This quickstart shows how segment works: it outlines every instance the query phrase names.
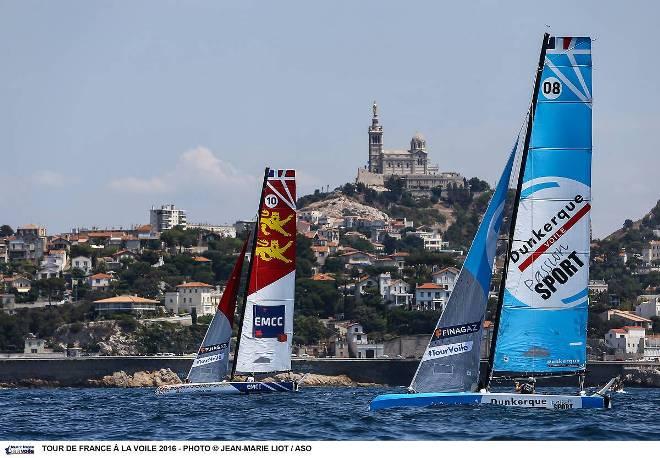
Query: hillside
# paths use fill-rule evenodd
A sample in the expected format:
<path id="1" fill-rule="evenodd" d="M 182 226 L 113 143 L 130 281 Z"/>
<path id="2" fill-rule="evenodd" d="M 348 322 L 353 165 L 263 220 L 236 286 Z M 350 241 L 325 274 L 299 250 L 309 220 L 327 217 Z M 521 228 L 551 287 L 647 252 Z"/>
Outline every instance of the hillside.
<path id="1" fill-rule="evenodd" d="M 347 214 L 374 220 L 387 220 L 395 218 L 404 218 L 413 222 L 415 229 L 423 225 L 425 230 L 435 230 L 456 249 L 467 250 L 490 198 L 491 190 L 487 183 L 477 178 L 469 180 L 466 188 L 432 189 L 430 198 L 415 198 L 403 188 L 402 182 L 393 176 L 386 182 L 387 190 L 381 192 L 364 186 L 348 183 L 328 193 L 322 193 L 317 190 L 314 194 L 301 197 L 298 202 L 299 212 L 320 211 L 330 218 L 338 220 L 343 219 Z"/>

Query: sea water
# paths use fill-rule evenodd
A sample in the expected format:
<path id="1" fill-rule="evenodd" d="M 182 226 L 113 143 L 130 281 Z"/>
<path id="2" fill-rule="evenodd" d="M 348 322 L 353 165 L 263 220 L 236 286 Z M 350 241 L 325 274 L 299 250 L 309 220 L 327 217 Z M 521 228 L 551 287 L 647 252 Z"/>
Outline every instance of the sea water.
<path id="1" fill-rule="evenodd" d="M 491 406 L 442 406 L 427 408 L 406 408 L 369 412 L 369 403 L 377 394 L 403 392 L 403 388 L 323 388 L 303 387 L 299 393 L 283 393 L 248 395 L 197 394 L 182 396 L 156 396 L 153 389 L 99 389 L 65 388 L 33 389 L 21 388 L 0 390 L 0 440 L 223 440 L 404 440 L 641 440 L 660 439 L 660 389 L 626 388 L 626 394 L 614 394 L 612 409 L 559 411 Z M 574 394 L 572 389 L 543 389 L 549 393 Z"/>

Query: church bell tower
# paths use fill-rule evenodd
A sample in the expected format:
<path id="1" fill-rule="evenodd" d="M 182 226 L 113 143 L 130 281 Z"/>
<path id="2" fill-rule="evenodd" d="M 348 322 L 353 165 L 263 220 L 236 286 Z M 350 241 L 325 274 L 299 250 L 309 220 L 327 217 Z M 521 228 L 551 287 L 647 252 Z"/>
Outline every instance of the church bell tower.
<path id="1" fill-rule="evenodd" d="M 381 125 L 379 125 L 377 106 L 375 100 L 372 107 L 373 116 L 372 119 L 372 123 L 369 129 L 369 159 L 368 168 L 370 172 L 377 173 L 382 173 L 382 163 L 383 141 L 382 142 L 383 129 Z"/>

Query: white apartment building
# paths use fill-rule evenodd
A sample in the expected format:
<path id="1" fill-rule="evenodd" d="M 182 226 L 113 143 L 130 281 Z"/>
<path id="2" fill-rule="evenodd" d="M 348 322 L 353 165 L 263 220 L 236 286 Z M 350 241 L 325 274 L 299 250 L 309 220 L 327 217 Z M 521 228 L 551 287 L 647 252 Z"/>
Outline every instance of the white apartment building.
<path id="1" fill-rule="evenodd" d="M 449 242 L 443 242 L 442 237 L 436 232 L 418 231 L 413 232 L 409 232 L 406 234 L 418 237 L 423 240 L 424 248 L 427 251 L 435 251 L 437 252 L 445 250 L 449 248 Z"/>
<path id="2" fill-rule="evenodd" d="M 236 228 L 232 225 L 215 225 L 207 223 L 187 223 L 187 229 L 200 229 L 208 231 L 219 235 L 225 238 L 236 238 L 237 234 Z"/>
<path id="3" fill-rule="evenodd" d="M 174 228 L 176 226 L 182 226 L 186 229 L 187 225 L 186 212 L 182 209 L 178 209 L 172 204 L 164 205 L 158 209 L 153 206 L 150 212 L 150 223 L 153 232 L 160 232 Z"/>
<path id="4" fill-rule="evenodd" d="M 660 260 L 660 241 L 654 240 L 649 242 L 649 243 L 646 247 L 642 248 L 642 258 L 645 262 L 650 263 L 654 261 Z"/>
<path id="5" fill-rule="evenodd" d="M 411 305 L 413 294 L 409 292 L 410 286 L 408 283 L 402 280 L 398 279 L 393 280 L 390 273 L 383 273 L 378 276 L 380 294 L 384 301 L 392 306 L 402 306 L 406 307 Z"/>
<path id="6" fill-rule="evenodd" d="M 644 318 L 651 319 L 654 317 L 660 317 L 660 295 L 642 295 L 637 297 L 638 303 L 635 309 L 635 313 L 640 316 Z"/>
<path id="7" fill-rule="evenodd" d="M 431 274 L 434 283 L 442 287 L 449 295 L 453 290 L 457 279 L 459 274 L 459 269 L 452 267 L 448 267 L 436 271 Z"/>
<path id="8" fill-rule="evenodd" d="M 368 340 L 367 335 L 363 330 L 362 324 L 357 323 L 353 323 L 346 327 L 346 338 L 351 356 L 357 358 L 377 358 L 383 356 L 384 348 L 384 343 L 370 343 Z"/>
<path id="9" fill-rule="evenodd" d="M 37 274 L 39 279 L 54 278 L 61 276 L 61 273 L 66 269 L 68 261 L 67 256 L 67 252 L 64 250 L 50 250 L 48 254 L 45 255 L 41 263 L 40 269 Z"/>
<path id="10" fill-rule="evenodd" d="M 635 354 L 643 354 L 644 349 L 645 331 L 644 327 L 630 326 L 626 326 L 622 328 L 611 329 L 605 336 L 605 346 L 614 350 L 616 354 L 624 354 L 628 355 Z"/>
<path id="11" fill-rule="evenodd" d="M 435 283 L 424 283 L 416 286 L 415 295 L 415 308 L 418 310 L 436 310 L 441 308 L 443 311 L 449 297 L 449 292 L 439 285 Z"/>
<path id="12" fill-rule="evenodd" d="M 84 256 L 77 256 L 71 260 L 71 268 L 77 268 L 83 271 L 86 275 L 90 273 L 93 267 L 92 264 L 92 259 L 88 257 Z"/>
<path id="13" fill-rule="evenodd" d="M 166 292 L 165 297 L 165 306 L 167 310 L 175 314 L 191 314 L 193 308 L 198 316 L 215 314 L 222 294 L 220 290 L 216 289 L 212 285 L 200 282 L 187 282 L 177 286 L 177 292 Z"/>

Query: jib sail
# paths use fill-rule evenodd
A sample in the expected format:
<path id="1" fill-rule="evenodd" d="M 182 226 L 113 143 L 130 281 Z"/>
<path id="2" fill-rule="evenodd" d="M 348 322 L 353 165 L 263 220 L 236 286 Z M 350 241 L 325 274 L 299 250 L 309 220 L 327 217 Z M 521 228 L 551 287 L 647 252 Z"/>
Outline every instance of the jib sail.
<path id="1" fill-rule="evenodd" d="M 539 83 L 536 87 L 530 142 L 524 168 L 515 228 L 511 246 L 494 357 L 494 371 L 520 373 L 556 373 L 582 371 L 585 366 L 589 268 L 592 136 L 592 93 L 591 40 L 585 37 L 548 37 L 544 46 L 546 51 Z"/>
<path id="2" fill-rule="evenodd" d="M 296 261 L 296 186 L 294 170 L 277 170 L 267 169 L 260 201 L 258 218 L 256 223 L 253 253 L 250 270 L 248 274 L 249 282 L 238 351 L 236 371 L 242 373 L 259 373 L 291 370 L 291 350 L 293 331 L 293 315 Z"/>
<path id="3" fill-rule="evenodd" d="M 478 384 L 482 326 L 487 303 L 498 236 L 501 227 L 508 186 L 518 142 L 516 142 L 473 241 L 453 291 L 433 333 L 410 387 L 414 392 L 452 392 L 475 391 Z"/>
<path id="4" fill-rule="evenodd" d="M 223 380 L 227 375 L 229 368 L 229 350 L 238 291 L 243 263 L 245 256 L 247 244 L 246 240 L 233 268 L 215 315 L 212 320 L 187 377 L 190 382 L 215 382 Z"/>

